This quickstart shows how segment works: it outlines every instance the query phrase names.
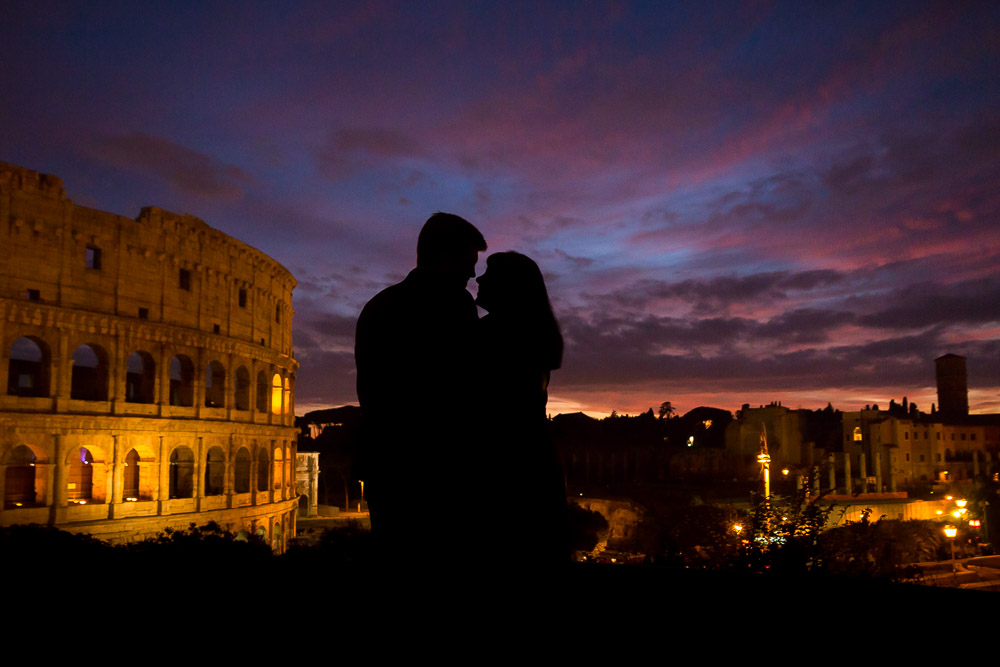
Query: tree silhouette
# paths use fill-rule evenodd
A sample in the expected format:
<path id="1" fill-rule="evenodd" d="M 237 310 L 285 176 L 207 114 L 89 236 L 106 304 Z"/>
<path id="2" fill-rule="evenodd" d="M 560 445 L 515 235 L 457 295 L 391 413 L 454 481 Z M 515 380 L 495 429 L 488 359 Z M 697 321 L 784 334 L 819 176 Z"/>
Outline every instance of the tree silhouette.
<path id="1" fill-rule="evenodd" d="M 662 419 L 669 419 L 674 416 L 676 412 L 670 401 L 666 401 L 661 404 L 659 411 L 659 417 L 662 421 Z"/>

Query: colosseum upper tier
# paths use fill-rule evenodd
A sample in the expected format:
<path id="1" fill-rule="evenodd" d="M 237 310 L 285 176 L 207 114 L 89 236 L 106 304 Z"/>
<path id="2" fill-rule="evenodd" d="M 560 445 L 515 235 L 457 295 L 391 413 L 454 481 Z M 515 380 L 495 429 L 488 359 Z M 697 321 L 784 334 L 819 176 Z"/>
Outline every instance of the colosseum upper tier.
<path id="1" fill-rule="evenodd" d="M 76 205 L 66 197 L 60 178 L 0 162 L 0 362 L 0 465 L 1 525 L 36 522 L 117 542 L 143 538 L 164 530 L 215 521 L 231 530 L 258 533 L 280 551 L 296 527 L 294 398 L 295 368 L 291 337 L 293 275 L 273 259 L 194 218 L 149 207 L 132 219 Z"/>

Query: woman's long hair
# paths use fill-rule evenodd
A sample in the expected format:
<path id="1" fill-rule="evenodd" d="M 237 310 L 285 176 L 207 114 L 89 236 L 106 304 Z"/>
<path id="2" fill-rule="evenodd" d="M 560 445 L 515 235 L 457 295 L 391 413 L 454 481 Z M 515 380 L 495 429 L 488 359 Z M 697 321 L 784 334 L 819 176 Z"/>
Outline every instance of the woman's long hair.
<path id="1" fill-rule="evenodd" d="M 561 368 L 563 349 L 563 340 L 558 323 L 554 315 L 541 271 L 535 262 L 525 255 L 511 251 L 491 254 L 487 260 L 487 270 L 494 279 L 493 287 L 503 317 L 511 318 L 516 326 L 531 338 L 530 343 L 532 350 L 547 371 Z"/>

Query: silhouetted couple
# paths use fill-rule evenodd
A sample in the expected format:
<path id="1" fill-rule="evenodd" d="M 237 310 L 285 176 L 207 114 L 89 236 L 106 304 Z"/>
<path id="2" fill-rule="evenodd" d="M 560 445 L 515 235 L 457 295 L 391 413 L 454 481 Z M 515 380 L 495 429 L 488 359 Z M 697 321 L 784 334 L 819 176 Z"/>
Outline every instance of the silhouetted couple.
<path id="1" fill-rule="evenodd" d="M 365 480 L 373 534 L 383 565 L 441 566 L 446 569 L 486 568 L 541 569 L 569 560 L 564 479 L 557 453 L 548 433 L 545 409 L 550 371 L 560 367 L 563 343 L 539 268 L 530 258 L 510 251 L 489 256 L 475 302 L 465 287 L 487 245 L 481 233 L 469 222 L 452 214 L 436 213 L 426 222 L 417 239 L 417 265 L 402 282 L 383 290 L 369 301 L 359 317 L 356 340 L 357 386 L 363 425 L 359 475 Z M 480 321 L 476 303 L 489 313 Z"/>

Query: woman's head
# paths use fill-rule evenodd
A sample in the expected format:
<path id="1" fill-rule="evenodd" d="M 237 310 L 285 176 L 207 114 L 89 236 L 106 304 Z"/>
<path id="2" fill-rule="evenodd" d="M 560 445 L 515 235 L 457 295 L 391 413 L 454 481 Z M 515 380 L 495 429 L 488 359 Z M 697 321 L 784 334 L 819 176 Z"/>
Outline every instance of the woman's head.
<path id="1" fill-rule="evenodd" d="M 562 338 L 552 310 L 543 276 L 537 264 L 527 256 L 516 252 L 509 251 L 491 254 L 488 258 L 486 271 L 477 279 L 478 289 L 477 304 L 492 315 L 518 322 L 535 333 L 545 349 L 543 353 L 551 369 L 560 368 L 562 352 Z"/>

